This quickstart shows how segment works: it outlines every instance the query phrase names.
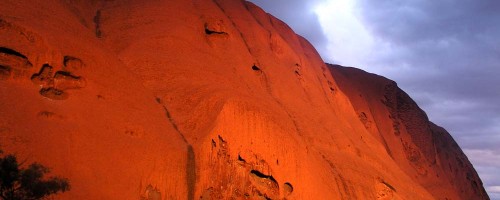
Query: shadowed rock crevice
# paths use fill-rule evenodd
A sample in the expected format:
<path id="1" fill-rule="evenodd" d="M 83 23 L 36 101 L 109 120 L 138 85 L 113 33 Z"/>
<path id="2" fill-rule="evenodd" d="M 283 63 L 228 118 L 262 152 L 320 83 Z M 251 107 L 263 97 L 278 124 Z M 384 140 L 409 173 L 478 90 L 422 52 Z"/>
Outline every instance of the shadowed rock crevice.
<path id="1" fill-rule="evenodd" d="M 251 170 L 250 172 L 251 176 L 253 176 L 257 178 L 264 179 L 271 181 L 271 182 L 276 183 L 276 181 L 272 175 L 266 175 L 261 172 L 257 170 Z"/>
<path id="2" fill-rule="evenodd" d="M 241 163 L 246 163 L 246 160 L 241 157 L 241 155 L 238 155 L 238 161 L 243 162 Z"/>
<path id="3" fill-rule="evenodd" d="M 279 187 L 278 183 L 275 178 L 271 175 L 267 175 L 257 170 L 251 170 L 249 175 L 251 179 L 250 179 L 254 186 L 261 192 L 264 197 L 271 199 L 276 199 L 279 195 Z"/>
<path id="4" fill-rule="evenodd" d="M 252 70 L 257 71 L 261 71 L 261 70 L 258 66 L 254 65 L 250 68 L 252 68 Z"/>
<path id="5" fill-rule="evenodd" d="M 50 85 L 52 80 L 53 68 L 53 67 L 47 64 L 44 64 L 38 73 L 34 74 L 33 75 L 31 78 L 32 82 L 43 87 L 43 86 Z"/>
<path id="6" fill-rule="evenodd" d="M 41 68 L 39 72 L 32 75 L 30 80 L 35 84 L 41 87 L 40 92 L 41 95 L 50 99 L 57 100 L 63 100 L 67 99 L 70 95 L 65 91 L 73 89 L 80 89 L 86 87 L 86 81 L 83 77 L 74 75 L 70 71 L 66 71 L 62 70 L 54 72 L 54 68 L 48 64 L 44 64 Z"/>
<path id="7" fill-rule="evenodd" d="M 381 181 L 382 185 L 383 184 L 393 191 L 396 192 L 396 189 L 390 184 L 385 181 Z"/>
<path id="8" fill-rule="evenodd" d="M 379 178 L 379 182 L 377 183 L 376 183 L 375 187 L 377 191 L 375 197 L 378 200 L 385 200 L 400 199 L 397 193 L 396 194 L 396 189 L 390 184 L 384 181 Z"/>
<path id="9" fill-rule="evenodd" d="M 208 35 L 216 34 L 223 35 L 228 33 L 222 32 L 212 31 L 212 30 L 205 28 L 205 33 Z"/>
<path id="10" fill-rule="evenodd" d="M 291 195 L 294 190 L 294 189 L 291 183 L 287 182 L 283 184 L 283 186 L 284 196 L 286 197 L 290 195 Z"/>
<path id="11" fill-rule="evenodd" d="M 361 122 L 362 122 L 366 129 L 372 128 L 371 127 L 372 121 L 370 120 L 369 119 L 366 113 L 364 112 L 360 112 L 358 115 L 359 118 Z"/>
<path id="12" fill-rule="evenodd" d="M 57 100 L 64 100 L 68 98 L 68 94 L 61 90 L 56 89 L 56 88 L 51 87 L 49 88 L 42 88 L 39 92 L 41 95 L 50 99 Z"/>
<path id="13" fill-rule="evenodd" d="M 4 47 L 0 47 L 0 53 L 5 54 L 11 55 L 19 57 L 26 59 L 28 58 L 24 55 L 12 49 Z"/>
<path id="14" fill-rule="evenodd" d="M 209 166 L 213 170 L 208 174 L 210 182 L 204 191 L 201 195 L 200 199 L 282 199 L 292 194 L 293 188 L 289 182 L 283 183 L 283 191 L 280 193 L 279 181 L 275 179 L 275 177 L 271 175 L 272 171 L 271 166 L 261 157 L 257 154 L 250 152 L 245 153 L 245 158 L 240 152 L 233 157 L 231 156 L 230 141 L 224 139 L 221 135 L 217 135 L 216 137 L 208 142 L 211 147 Z"/>
<path id="15" fill-rule="evenodd" d="M 86 85 L 86 81 L 82 78 L 80 76 L 76 76 L 66 71 L 59 71 L 57 72 L 56 72 L 53 78 L 54 80 L 54 87 L 62 91 L 72 89 L 77 89 L 84 88 Z"/>
<path id="16" fill-rule="evenodd" d="M 7 79 L 11 77 L 17 78 L 26 77 L 29 72 L 29 71 L 32 67 L 33 66 L 26 56 L 12 49 L 4 47 L 0 47 L 0 79 Z"/>
<path id="17" fill-rule="evenodd" d="M 205 23 L 204 27 L 206 35 L 228 35 L 228 33 L 224 31 L 225 28 L 223 24 L 222 20 L 212 23 Z"/>
<path id="18" fill-rule="evenodd" d="M 302 68 L 297 62 L 295 65 L 296 70 L 295 68 L 294 72 L 295 74 L 299 79 L 303 79 L 302 74 L 301 70 L 302 71 L 301 67 Z"/>
<path id="19" fill-rule="evenodd" d="M 63 70 L 69 72 L 73 74 L 76 74 L 85 67 L 85 65 L 81 59 L 71 56 L 65 56 L 63 62 Z"/>

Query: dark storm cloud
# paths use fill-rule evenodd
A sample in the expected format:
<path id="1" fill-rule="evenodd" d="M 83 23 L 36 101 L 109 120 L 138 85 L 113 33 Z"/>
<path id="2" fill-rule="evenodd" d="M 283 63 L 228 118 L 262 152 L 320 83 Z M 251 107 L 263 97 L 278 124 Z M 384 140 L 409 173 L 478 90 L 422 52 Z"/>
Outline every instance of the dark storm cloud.
<path id="1" fill-rule="evenodd" d="M 367 25 L 372 27 L 379 35 L 387 38 L 390 40 L 407 44 L 417 41 L 428 40 L 435 40 L 441 38 L 453 38 L 466 36 L 470 36 L 472 40 L 479 39 L 481 35 L 492 36 L 491 33 L 495 33 L 499 31 L 498 20 L 498 9 L 500 6 L 500 2 L 495 0 L 453 0 L 433 1 L 411 0 L 403 1 L 385 0 L 379 1 L 363 0 L 359 0 L 358 5 L 363 9 L 362 14 L 367 22 Z M 480 36 L 477 38 L 473 37 Z"/>
<path id="2" fill-rule="evenodd" d="M 296 33 L 306 38 L 315 46 L 318 51 L 326 50 L 327 41 L 317 17 L 313 11 L 313 7 L 323 0 L 310 0 L 306 1 L 300 0 L 249 0 L 262 8 L 267 12 L 280 19 L 287 23 Z"/>

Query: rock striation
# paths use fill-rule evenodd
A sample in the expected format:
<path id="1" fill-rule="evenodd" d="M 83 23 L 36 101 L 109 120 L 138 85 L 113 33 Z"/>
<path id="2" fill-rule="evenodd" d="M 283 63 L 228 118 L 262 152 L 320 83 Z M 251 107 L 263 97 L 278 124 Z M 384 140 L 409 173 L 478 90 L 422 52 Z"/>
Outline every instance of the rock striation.
<path id="1" fill-rule="evenodd" d="M 68 178 L 72 186 L 71 191 L 58 195 L 56 199 L 457 199 L 488 199 L 477 173 L 450 135 L 442 128 L 429 122 L 424 112 L 393 81 L 355 69 L 326 64 L 308 41 L 294 33 L 286 24 L 249 2 L 237 0 L 91 0 L 2 0 L 0 4 L 0 149 L 26 160 L 38 162 L 51 168 L 54 173 Z"/>

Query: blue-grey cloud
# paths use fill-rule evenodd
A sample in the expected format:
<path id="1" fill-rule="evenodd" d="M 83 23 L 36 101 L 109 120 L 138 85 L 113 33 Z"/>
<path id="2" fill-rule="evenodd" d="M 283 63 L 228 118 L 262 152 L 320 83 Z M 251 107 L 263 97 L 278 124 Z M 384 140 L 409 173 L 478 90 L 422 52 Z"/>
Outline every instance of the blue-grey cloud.
<path id="1" fill-rule="evenodd" d="M 394 70 L 388 75 L 396 80 L 411 93 L 417 94 L 417 102 L 422 101 L 421 105 L 427 110 L 435 121 L 444 123 L 452 133 L 459 133 L 456 138 L 462 145 L 469 146 L 468 140 L 462 139 L 471 135 L 492 136 L 500 134 L 500 130 L 498 126 L 500 109 L 500 91 L 497 86 L 500 85 L 500 52 L 500 41 L 497 36 L 500 32 L 498 24 L 500 20 L 500 2 L 492 0 L 475 1 L 471 0 L 441 1 L 419 1 L 413 0 L 397 2 L 388 0 L 379 1 L 359 0 L 358 5 L 362 10 L 361 17 L 371 32 L 381 38 L 407 53 L 387 58 L 380 62 L 406 63 L 410 73 L 398 74 L 397 66 L 393 66 Z M 427 99 L 420 99 L 418 94 L 427 94 Z M 460 117 L 454 124 L 449 118 Z M 485 148 L 479 144 L 476 148 Z"/>

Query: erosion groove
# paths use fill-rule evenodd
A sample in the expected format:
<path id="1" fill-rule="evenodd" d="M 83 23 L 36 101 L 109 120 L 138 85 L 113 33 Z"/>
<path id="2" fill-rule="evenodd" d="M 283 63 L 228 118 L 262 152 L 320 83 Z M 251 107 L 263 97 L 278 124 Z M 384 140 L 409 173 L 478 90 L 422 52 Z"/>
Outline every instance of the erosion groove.
<path id="1" fill-rule="evenodd" d="M 172 126 L 182 139 L 187 146 L 186 169 L 186 177 L 187 189 L 188 193 L 187 194 L 187 198 L 188 200 L 192 200 L 195 198 L 196 180 L 196 166 L 195 153 L 193 147 L 188 141 L 185 136 L 179 129 L 176 123 L 168 109 L 166 104 L 165 104 L 161 98 L 157 97 L 155 99 L 157 103 L 161 105 L 163 108 L 166 116 L 168 120 Z"/>
<path id="2" fill-rule="evenodd" d="M 212 0 L 217 6 L 226 16 L 231 22 L 232 26 L 238 31 L 240 38 L 244 43 L 249 54 L 250 55 L 254 58 L 256 57 L 254 56 L 248 42 L 247 41 L 244 36 L 244 33 L 240 31 L 239 27 L 238 29 L 238 24 L 237 24 L 232 20 L 230 15 L 228 15 L 228 14 L 224 8 L 222 7 L 218 1 L 219 0 Z"/>

